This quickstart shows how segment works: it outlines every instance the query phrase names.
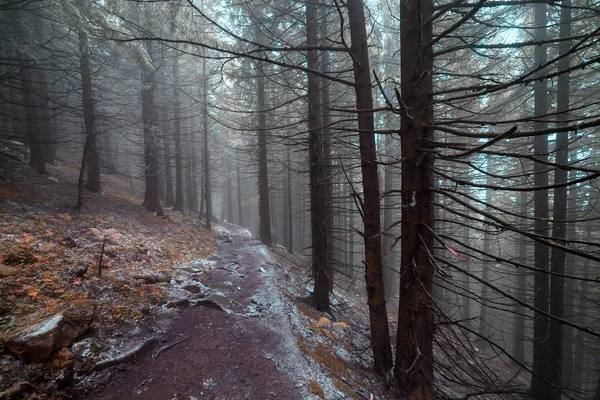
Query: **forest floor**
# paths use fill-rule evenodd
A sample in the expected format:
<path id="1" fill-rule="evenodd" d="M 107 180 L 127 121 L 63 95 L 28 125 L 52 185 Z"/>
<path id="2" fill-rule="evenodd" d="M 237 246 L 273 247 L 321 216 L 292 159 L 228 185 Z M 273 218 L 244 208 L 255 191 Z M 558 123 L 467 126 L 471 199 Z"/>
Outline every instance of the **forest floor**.
<path id="1" fill-rule="evenodd" d="M 350 291 L 338 287 L 332 300 L 333 315 L 323 315 L 309 304 L 308 260 L 276 246 L 268 248 L 246 229 L 228 223 L 218 224 L 209 233 L 197 219 L 168 210 L 167 218 L 158 218 L 144 211 L 141 203 L 142 191 L 122 176 L 102 175 L 102 194 L 86 193 L 83 209 L 75 212 L 77 163 L 63 160 L 48 168 L 49 176 L 35 175 L 25 163 L 4 157 L 0 147 L 0 347 L 0 399 L 307 399 L 384 399 L 399 398 L 391 377 L 378 377 L 372 369 L 366 299 L 356 287 Z M 450 398 L 461 398 L 470 392 L 510 386 L 516 391 L 526 387 L 527 376 L 493 351 L 480 352 L 450 327 L 439 327 L 435 348 L 437 386 Z M 392 336 L 395 330 L 395 315 L 390 313 Z M 469 382 L 473 385 L 467 390 L 458 383 Z M 102 257 L 102 274 L 97 272 Z"/>
<path id="2" fill-rule="evenodd" d="M 334 298 L 337 321 L 330 320 L 309 305 L 306 260 L 276 247 L 268 249 L 245 229 L 231 224 L 218 224 L 211 233 L 204 228 L 198 219 L 170 211 L 164 220 L 142 210 L 140 193 L 127 179 L 114 175 L 102 175 L 102 194 L 86 193 L 83 209 L 75 211 L 77 168 L 76 162 L 60 161 L 48 168 L 49 176 L 35 175 L 25 163 L 4 157 L 0 154 L 0 343 L 0 398 L 15 399 L 79 398 L 102 399 L 232 399 L 263 398 L 361 399 L 394 397 L 392 392 L 370 369 L 368 322 L 362 302 L 351 298 Z M 97 274 L 102 253 L 102 273 Z M 24 343 L 35 336 L 35 343 Z"/>

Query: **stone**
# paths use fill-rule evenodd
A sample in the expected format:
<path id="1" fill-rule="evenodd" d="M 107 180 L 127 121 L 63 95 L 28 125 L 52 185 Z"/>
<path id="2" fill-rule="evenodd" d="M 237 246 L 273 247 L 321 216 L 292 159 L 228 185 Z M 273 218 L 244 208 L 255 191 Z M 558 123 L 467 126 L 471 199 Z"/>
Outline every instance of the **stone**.
<path id="1" fill-rule="evenodd" d="M 187 299 L 181 299 L 179 300 L 170 302 L 166 304 L 166 307 L 169 308 L 179 308 L 184 309 L 190 306 L 190 301 Z"/>
<path id="2" fill-rule="evenodd" d="M 60 330 L 65 318 L 61 313 L 57 315 L 30 327 L 18 333 L 9 339 L 6 344 L 6 349 L 15 356 L 29 362 L 46 362 L 54 349 L 60 334 Z"/>
<path id="3" fill-rule="evenodd" d="M 201 287 L 196 285 L 190 284 L 184 286 L 181 288 L 192 293 L 196 294 L 201 292 Z"/>
<path id="4" fill-rule="evenodd" d="M 0 264 L 0 277 L 3 278 L 11 276 L 16 275 L 18 271 L 17 269 L 3 264 Z"/>
<path id="5" fill-rule="evenodd" d="M 51 354 L 54 350 L 69 346 L 75 339 L 83 334 L 89 327 L 93 321 L 95 309 L 95 304 L 91 301 L 75 302 L 72 307 L 64 312 L 53 316 L 37 324 L 24 329 L 7 340 L 6 349 L 15 356 L 27 362 L 32 362 L 41 363 L 47 361 Z"/>
<path id="6" fill-rule="evenodd" d="M 216 303 L 224 307 L 225 308 L 229 307 L 231 304 L 230 300 L 224 295 L 218 293 L 214 293 L 206 297 L 207 301 L 211 301 Z"/>

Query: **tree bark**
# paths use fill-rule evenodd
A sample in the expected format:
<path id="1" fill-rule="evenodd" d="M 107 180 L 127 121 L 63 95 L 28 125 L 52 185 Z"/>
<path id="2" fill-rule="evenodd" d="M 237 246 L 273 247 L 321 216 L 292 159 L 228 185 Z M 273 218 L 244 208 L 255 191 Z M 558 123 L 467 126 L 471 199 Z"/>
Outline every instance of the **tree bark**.
<path id="1" fill-rule="evenodd" d="M 382 374 L 391 369 L 393 365 L 383 278 L 383 266 L 381 240 L 380 194 L 374 127 L 373 112 L 363 110 L 372 110 L 373 106 L 367 37 L 364 13 L 364 6 L 362 0 L 349 0 L 347 3 L 349 20 L 356 99 L 356 108 L 364 111 L 358 113 L 359 142 L 363 191 L 364 238 L 365 252 L 365 276 L 370 318 L 371 338 L 375 369 Z"/>
<path id="2" fill-rule="evenodd" d="M 525 363 L 525 344 L 527 340 L 525 334 L 525 308 L 520 304 L 516 306 L 513 357 L 521 364 Z M 528 298 L 527 289 L 527 276 L 526 272 L 519 270 L 517 274 L 516 297 L 523 302 L 526 302 Z M 527 260 L 527 238 L 522 237 L 517 241 L 518 253 L 518 262 L 526 264 Z M 520 215 L 524 218 L 527 216 L 527 192 L 523 191 L 519 195 Z M 521 179 L 521 185 L 526 185 L 528 177 L 524 175 Z M 520 229 L 527 230 L 527 224 L 523 218 Z"/>
<path id="3" fill-rule="evenodd" d="M 549 383 L 553 386 L 552 399 L 557 400 L 561 399 L 562 376 L 564 359 L 564 326 L 561 322 L 551 321 L 549 327 L 548 350 L 548 374 Z M 551 255 L 551 270 L 553 274 L 550 279 L 550 314 L 560 319 L 564 319 L 565 280 L 563 276 L 565 272 L 566 252 L 553 247 Z M 554 240 L 559 243 L 564 243 L 567 232 L 567 186 L 554 188 L 554 206 L 552 234 Z M 569 106 L 569 72 L 564 72 L 558 77 L 557 98 L 557 127 L 567 126 Z M 562 132 L 557 134 L 556 149 L 556 164 L 568 165 L 569 160 L 569 132 Z M 560 24 L 560 38 L 569 38 L 571 34 L 571 0 L 562 1 Z M 567 40 L 559 43 L 559 54 L 564 57 L 558 61 L 558 71 L 565 71 L 569 69 L 570 58 L 567 54 L 571 47 Z M 555 171 L 555 185 L 566 185 L 569 171 L 559 168 Z"/>
<path id="4" fill-rule="evenodd" d="M 486 304 L 489 293 L 489 288 L 485 285 L 481 285 L 482 289 L 481 291 L 479 327 L 479 345 L 482 350 L 484 350 L 488 347 L 489 333 L 489 323 L 488 312 L 489 310 Z M 487 163 L 486 170 L 486 185 L 491 186 L 493 185 L 491 174 L 493 174 L 493 161 L 490 154 L 486 156 Z M 483 240 L 483 252 L 486 254 L 490 254 L 490 249 L 491 239 L 489 231 L 490 227 L 484 227 L 485 230 Z M 489 282 L 489 267 L 490 261 L 484 259 L 482 262 L 482 278 L 483 282 Z M 486 190 L 486 203 L 491 205 L 492 199 L 492 190 L 489 186 Z M 490 209 L 486 207 L 488 213 Z"/>
<path id="5" fill-rule="evenodd" d="M 531 394 L 543 398 L 551 398 L 552 394 L 551 388 L 547 383 L 550 366 L 548 362 L 548 345 L 547 340 L 549 331 L 548 318 L 537 310 L 534 314 L 533 354 Z M 548 246 L 536 241 L 534 245 L 534 251 L 535 267 L 539 270 L 534 275 L 534 307 L 543 312 L 549 312 L 549 280 L 548 271 L 550 262 Z M 535 190 L 534 195 L 534 214 L 535 220 L 534 228 L 535 234 L 548 235 L 549 224 L 548 195 L 548 190 Z M 541 78 L 534 83 L 534 117 L 544 119 L 548 113 L 548 104 L 547 81 Z M 535 14 L 536 40 L 542 41 L 546 40 L 547 4 L 533 4 Z M 534 155 L 542 162 L 546 162 L 548 158 L 548 137 L 539 135 L 534 137 Z M 534 187 L 544 187 L 548 185 L 548 171 L 546 166 L 536 161 L 534 165 Z M 547 58 L 546 45 L 535 46 L 535 57 L 534 66 L 545 65 Z M 542 130 L 547 128 L 547 123 L 537 120 L 534 124 L 534 130 Z M 543 71 L 538 74 L 543 75 Z"/>
<path id="6" fill-rule="evenodd" d="M 145 176 L 145 186 L 144 205 L 147 211 L 162 214 L 159 199 L 159 178 L 158 155 L 156 145 L 156 112 L 154 99 L 156 82 L 155 79 L 155 71 L 149 66 L 142 66 L 141 79 L 142 120 L 143 124 L 144 152 Z"/>
<path id="7" fill-rule="evenodd" d="M 202 119 L 204 143 L 203 161 L 204 167 L 204 197 L 206 209 L 206 216 L 205 225 L 208 230 L 211 230 L 212 218 L 212 197 L 211 190 L 210 167 L 209 137 L 208 126 L 208 114 L 209 110 L 208 103 L 208 78 L 206 70 L 206 60 L 204 57 L 202 61 L 203 97 L 203 112 Z"/>
<path id="8" fill-rule="evenodd" d="M 434 226 L 433 188 L 434 180 L 432 171 L 434 160 L 433 154 L 422 150 L 429 148 L 434 136 L 433 130 L 429 128 L 433 119 L 432 95 L 433 87 L 433 49 L 428 44 L 432 39 L 432 0 L 406 0 L 401 2 L 401 96 L 403 100 L 401 118 L 402 200 L 401 237 L 401 277 L 395 376 L 399 390 L 410 398 L 421 399 L 435 398 L 433 383 L 433 302 L 431 298 L 434 273 L 434 267 L 429 255 L 434 252 L 434 238 L 430 231 Z"/>
<path id="9" fill-rule="evenodd" d="M 184 196 L 183 173 L 183 152 L 181 140 L 181 133 L 180 90 L 178 85 L 179 83 L 179 64 L 177 54 L 174 54 L 173 73 L 173 105 L 174 109 L 173 122 L 173 128 L 175 160 L 175 200 L 173 210 L 176 211 L 183 212 L 184 208 Z"/>
<path id="10" fill-rule="evenodd" d="M 328 241 L 325 204 L 324 160 L 323 143 L 322 118 L 319 102 L 319 78 L 313 74 L 308 74 L 308 89 L 307 93 L 308 105 L 309 151 L 309 173 L 312 259 L 312 276 L 314 280 L 314 289 L 312 295 L 312 302 L 319 311 L 330 311 L 330 294 L 333 282 L 327 251 Z M 309 0 L 306 4 L 306 14 L 307 46 L 312 47 L 317 46 L 318 42 L 317 36 L 318 32 L 317 21 L 317 3 L 313 0 Z M 319 66 L 317 50 L 309 50 L 307 56 L 307 64 L 309 69 L 318 70 Z"/>
<path id="11" fill-rule="evenodd" d="M 292 192 L 292 173 L 291 154 L 291 150 L 289 145 L 287 148 L 287 231 L 288 235 L 287 240 L 287 249 L 290 254 L 294 254 L 294 247 L 293 222 L 293 215 Z"/>
<path id="12" fill-rule="evenodd" d="M 264 65 L 259 62 L 256 69 L 257 75 L 257 101 L 258 123 L 258 163 L 259 175 L 258 179 L 259 199 L 259 210 L 260 222 L 259 233 L 262 243 L 268 246 L 272 246 L 272 238 L 270 209 L 268 164 L 267 135 L 266 127 L 265 94 L 265 75 L 263 70 Z"/>
<path id="13" fill-rule="evenodd" d="M 85 137 L 84 154 L 86 160 L 82 162 L 82 170 L 84 165 L 87 165 L 88 174 L 85 188 L 93 192 L 100 192 L 100 186 L 99 153 L 97 147 L 95 116 L 90 62 L 89 57 L 90 53 L 88 45 L 88 37 L 85 29 L 80 29 L 78 33 L 79 39 L 80 63 L 80 73 L 82 81 L 82 96 L 84 120 Z M 82 0 L 78 0 L 77 3 L 78 8 L 82 9 L 86 6 Z M 78 198 L 78 205 L 80 200 Z"/>
<path id="14" fill-rule="evenodd" d="M 11 16 L 14 33 L 17 41 L 17 55 L 20 71 L 21 91 L 23 94 L 23 99 L 26 123 L 25 124 L 27 141 L 30 149 L 30 155 L 29 164 L 38 174 L 46 174 L 46 168 L 44 154 L 44 145 L 39 133 L 40 127 L 37 101 L 32 79 L 32 69 L 27 54 L 23 51 L 25 44 L 29 39 L 28 35 L 25 30 L 27 23 L 24 19 L 23 12 L 18 9 L 12 11 Z"/>
<path id="15" fill-rule="evenodd" d="M 237 192 L 238 214 L 238 225 L 243 226 L 244 226 L 243 210 L 242 189 L 242 181 L 240 175 L 240 168 L 239 161 L 237 161 L 236 164 Z"/>

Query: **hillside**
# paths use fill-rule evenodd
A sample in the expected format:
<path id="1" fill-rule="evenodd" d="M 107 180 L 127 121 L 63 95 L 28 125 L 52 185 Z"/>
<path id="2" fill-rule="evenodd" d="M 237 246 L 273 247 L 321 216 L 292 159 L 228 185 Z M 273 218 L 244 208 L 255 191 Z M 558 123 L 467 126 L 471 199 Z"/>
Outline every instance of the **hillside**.
<path id="1" fill-rule="evenodd" d="M 23 162 L 4 158 L 0 164 L 0 258 L 2 279 L 0 283 L 0 336 L 4 350 L 1 358 L 0 398 L 20 399 L 63 398 L 174 398 L 176 386 L 162 378 L 155 388 L 150 378 L 125 380 L 129 385 L 114 383 L 126 373 L 139 377 L 136 368 L 148 368 L 167 378 L 177 378 L 163 372 L 184 369 L 188 399 L 196 391 L 212 393 L 212 398 L 254 398 L 259 393 L 285 392 L 285 398 L 369 398 L 371 394 L 380 399 L 387 391 L 370 369 L 368 326 L 363 306 L 343 297 L 334 300 L 337 323 L 329 320 L 308 305 L 305 260 L 277 248 L 268 250 L 245 229 L 225 223 L 208 232 L 197 219 L 169 211 L 167 218 L 158 218 L 142 210 L 140 193 L 121 177 L 104 175 L 102 194 L 86 193 L 83 210 L 75 211 L 77 165 L 63 161 L 49 167 L 50 176 L 38 176 Z M 213 350 L 231 345 L 227 360 Z M 200 363 L 210 364 L 212 368 L 198 375 Z M 244 369 L 237 371 L 239 356 L 244 360 Z M 241 379 L 240 383 L 228 378 L 229 372 Z M 217 334 L 226 336 L 206 341 Z M 102 272 L 97 272 L 102 257 Z"/>

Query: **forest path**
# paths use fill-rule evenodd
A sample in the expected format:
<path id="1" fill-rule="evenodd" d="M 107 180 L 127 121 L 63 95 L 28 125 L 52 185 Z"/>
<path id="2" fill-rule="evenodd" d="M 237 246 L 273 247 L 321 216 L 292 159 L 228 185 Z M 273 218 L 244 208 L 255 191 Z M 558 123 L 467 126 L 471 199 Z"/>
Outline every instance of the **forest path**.
<path id="1" fill-rule="evenodd" d="M 109 379 L 87 395 L 89 399 L 273 399 L 299 399 L 306 396 L 302 388 L 306 382 L 301 372 L 308 366 L 296 343 L 289 319 L 287 307 L 277 286 L 277 277 L 282 271 L 268 249 L 252 236 L 248 230 L 231 224 L 219 224 L 215 229 L 217 233 L 217 251 L 208 259 L 215 261 L 209 278 L 205 283 L 213 299 L 232 312 L 226 312 L 216 307 L 196 306 L 187 308 L 173 321 L 163 343 L 174 346 L 165 349 L 158 354 L 157 348 L 138 358 L 137 362 L 124 364 L 114 368 Z"/>

